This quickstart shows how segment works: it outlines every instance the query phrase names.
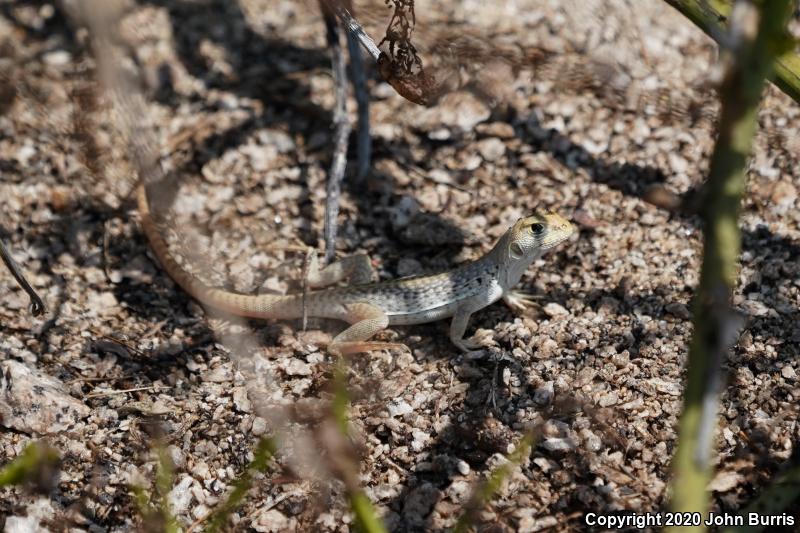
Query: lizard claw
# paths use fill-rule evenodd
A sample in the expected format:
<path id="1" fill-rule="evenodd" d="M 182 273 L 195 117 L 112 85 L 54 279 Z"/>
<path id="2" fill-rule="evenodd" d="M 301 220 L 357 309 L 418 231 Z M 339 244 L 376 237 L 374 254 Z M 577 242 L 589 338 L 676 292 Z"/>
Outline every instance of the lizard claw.
<path id="1" fill-rule="evenodd" d="M 492 330 L 479 329 L 472 338 L 462 339 L 455 343 L 462 351 L 468 354 L 478 351 L 483 352 L 487 346 L 492 340 Z"/>
<path id="2" fill-rule="evenodd" d="M 534 294 L 513 290 L 506 293 L 502 296 L 503 301 L 508 307 L 517 312 L 522 312 L 527 309 L 530 305 L 535 303 L 538 299 Z"/>

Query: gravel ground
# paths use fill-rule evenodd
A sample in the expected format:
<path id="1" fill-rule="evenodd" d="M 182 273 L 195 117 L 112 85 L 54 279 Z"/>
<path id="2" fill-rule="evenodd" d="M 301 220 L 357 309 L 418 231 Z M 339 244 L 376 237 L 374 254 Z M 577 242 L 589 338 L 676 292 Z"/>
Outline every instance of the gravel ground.
<path id="1" fill-rule="evenodd" d="M 537 208 L 573 217 L 581 229 L 573 239 L 533 265 L 521 283 L 540 302 L 520 315 L 497 303 L 474 316 L 472 324 L 488 345 L 483 354 L 464 356 L 448 343 L 445 322 L 392 330 L 385 336 L 407 344 L 411 351 L 367 354 L 354 360 L 350 374 L 353 431 L 360 450 L 360 482 L 394 531 L 440 531 L 453 526 L 477 482 L 499 464 L 529 426 L 543 433 L 533 452 L 478 518 L 483 531 L 580 531 L 587 513 L 659 511 L 665 505 L 690 332 L 689 302 L 698 278 L 701 238 L 697 216 L 669 212 L 642 199 L 653 186 L 679 194 L 701 183 L 713 145 L 713 103 L 706 88 L 717 54 L 710 40 L 657 0 L 626 2 L 523 1 L 501 5 L 473 1 L 417 3 L 417 42 L 430 65 L 448 73 L 444 42 L 468 55 L 471 67 L 449 72 L 456 89 L 430 109 L 403 100 L 369 68 L 375 163 L 367 184 L 344 183 L 339 253 L 368 252 L 383 279 L 452 267 L 487 250 L 512 221 Z M 155 464 L 149 436 L 165 434 L 177 470 L 171 504 L 183 525 L 206 515 L 249 459 L 257 436 L 273 431 L 279 419 L 259 416 L 231 357 L 259 354 L 272 405 L 293 408 L 296 422 L 283 421 L 286 451 L 233 519 L 237 531 L 349 531 L 351 520 L 341 484 L 303 460 L 315 455 L 304 428 L 317 422 L 329 396 L 332 361 L 321 347 L 342 325 L 317 321 L 303 334 L 298 323 L 227 324 L 210 317 L 166 276 L 148 250 L 130 194 L 134 181 L 93 83 L 85 30 L 71 30 L 57 6 L 2 0 L 0 11 L 0 163 L 3 236 L 50 308 L 43 320 L 26 314 L 27 298 L 5 271 L 0 271 L 0 370 L 15 392 L 0 396 L 0 464 L 42 435 L 64 456 L 58 483 L 47 499 L 16 490 L 0 490 L 0 521 L 9 530 L 39 521 L 50 529 L 131 530 L 139 521 L 127 485 L 152 481 Z M 143 0 L 130 5 L 120 34 L 148 98 L 148 121 L 158 137 L 165 166 L 183 179 L 175 207 L 173 244 L 207 280 L 246 292 L 284 291 L 297 286 L 302 262 L 299 245 L 321 247 L 325 179 L 331 156 L 333 90 L 322 22 L 314 3 L 258 0 L 220 1 Z M 742 220 L 744 248 L 735 303 L 746 324 L 726 368 L 713 504 L 718 512 L 736 511 L 767 484 L 800 443 L 797 401 L 800 391 L 800 224 L 796 104 L 771 86 L 763 105 Z M 529 57 L 539 46 L 560 53 L 539 73 L 496 58 Z M 376 37 L 389 19 L 388 7 L 357 2 L 358 11 Z M 596 86 L 588 91 L 575 72 L 591 72 Z M 664 113 L 666 107 L 692 109 L 693 113 Z"/>

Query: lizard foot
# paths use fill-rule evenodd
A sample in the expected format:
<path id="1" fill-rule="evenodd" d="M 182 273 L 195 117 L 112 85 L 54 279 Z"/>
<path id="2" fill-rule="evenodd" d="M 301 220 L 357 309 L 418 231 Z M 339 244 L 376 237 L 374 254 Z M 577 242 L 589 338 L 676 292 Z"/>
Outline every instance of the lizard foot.
<path id="1" fill-rule="evenodd" d="M 517 312 L 522 312 L 528 308 L 531 304 L 535 303 L 538 299 L 535 295 L 529 293 L 513 290 L 506 293 L 502 296 L 503 301 L 508 307 Z"/>
<path id="2" fill-rule="evenodd" d="M 464 339 L 454 344 L 461 350 L 466 353 L 481 349 L 482 347 L 480 343 L 473 341 L 469 339 Z"/>
<path id="3" fill-rule="evenodd" d="M 455 343 L 457 347 L 461 349 L 464 353 L 470 354 L 476 352 L 482 352 L 486 349 L 488 344 L 492 341 L 493 330 L 478 329 L 473 337 L 465 339 L 461 339 Z"/>

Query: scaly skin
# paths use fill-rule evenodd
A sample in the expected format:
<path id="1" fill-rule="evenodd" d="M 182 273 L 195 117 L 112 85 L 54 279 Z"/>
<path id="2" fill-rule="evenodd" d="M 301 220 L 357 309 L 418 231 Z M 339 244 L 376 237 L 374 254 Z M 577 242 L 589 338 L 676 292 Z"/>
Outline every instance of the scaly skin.
<path id="1" fill-rule="evenodd" d="M 471 314 L 501 299 L 514 308 L 524 308 L 527 297 L 512 290 L 530 264 L 547 250 L 566 240 L 573 232 L 573 226 L 558 214 L 531 215 L 517 221 L 484 256 L 443 273 L 372 283 L 373 273 L 368 258 L 363 255 L 345 258 L 320 270 L 313 256 L 308 280 L 312 287 L 323 287 L 349 277 L 351 286 L 309 292 L 306 299 L 306 316 L 337 319 L 352 324 L 333 339 L 327 349 L 334 354 L 354 353 L 399 346 L 391 343 L 368 342 L 370 338 L 390 325 L 418 324 L 451 317 L 450 339 L 459 348 L 465 351 L 479 347 L 476 343 L 463 337 Z M 205 305 L 236 316 L 270 319 L 296 319 L 304 316 L 303 294 L 277 295 L 245 295 L 211 287 L 182 267 L 172 255 L 153 218 L 145 186 L 140 186 L 137 193 L 143 229 L 157 257 L 168 274 L 191 296 Z"/>

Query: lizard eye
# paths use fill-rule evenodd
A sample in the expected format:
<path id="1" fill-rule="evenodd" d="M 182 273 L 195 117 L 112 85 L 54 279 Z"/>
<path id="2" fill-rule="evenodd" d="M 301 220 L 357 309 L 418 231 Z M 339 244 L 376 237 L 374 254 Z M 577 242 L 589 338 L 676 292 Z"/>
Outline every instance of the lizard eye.
<path id="1" fill-rule="evenodd" d="M 545 228 L 544 224 L 540 223 L 535 223 L 530 226 L 530 228 L 531 232 L 535 235 L 540 235 L 544 232 Z"/>

